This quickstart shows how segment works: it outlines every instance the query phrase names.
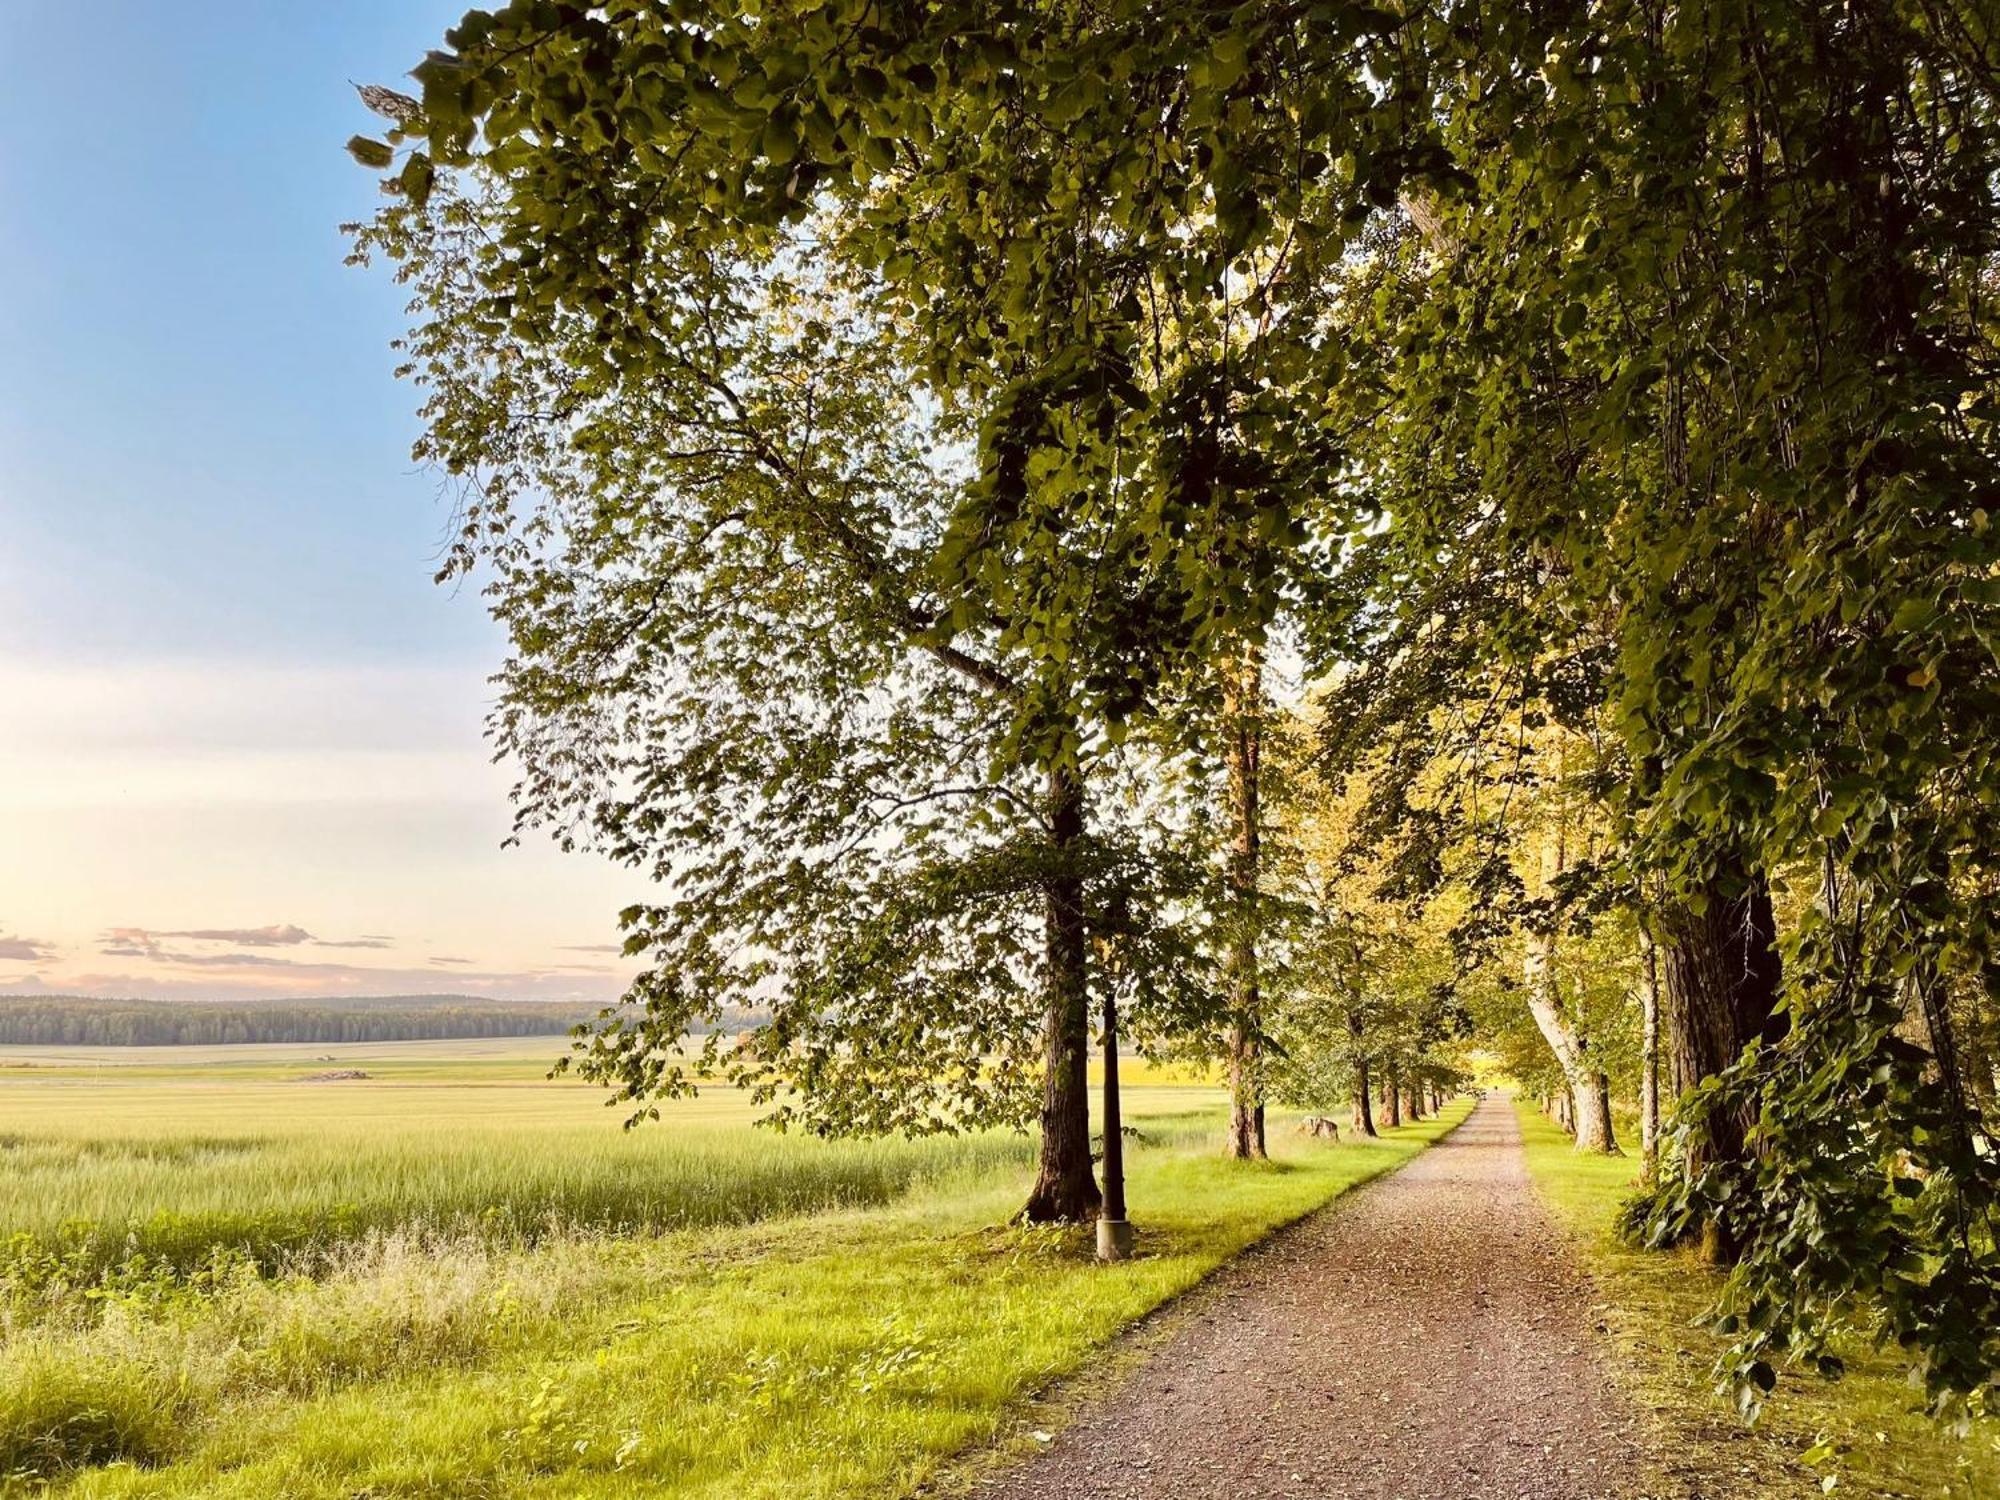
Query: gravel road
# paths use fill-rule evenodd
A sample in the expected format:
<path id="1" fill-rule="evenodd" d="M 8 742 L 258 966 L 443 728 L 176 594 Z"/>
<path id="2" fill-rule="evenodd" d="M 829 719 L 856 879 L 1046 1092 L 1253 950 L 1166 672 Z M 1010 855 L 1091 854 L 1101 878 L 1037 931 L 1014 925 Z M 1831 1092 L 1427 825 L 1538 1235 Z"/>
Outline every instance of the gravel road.
<path id="1" fill-rule="evenodd" d="M 1361 1189 L 1241 1258 L 1211 1281 L 1125 1381 L 1088 1407 L 1043 1451 L 978 1488 L 982 1500 L 1280 1500 L 1628 1500 L 1647 1495 L 1652 1428 L 1607 1378 L 1586 1284 L 1532 1192 L 1511 1102 L 1490 1096 L 1455 1133 L 1395 1174 Z"/>

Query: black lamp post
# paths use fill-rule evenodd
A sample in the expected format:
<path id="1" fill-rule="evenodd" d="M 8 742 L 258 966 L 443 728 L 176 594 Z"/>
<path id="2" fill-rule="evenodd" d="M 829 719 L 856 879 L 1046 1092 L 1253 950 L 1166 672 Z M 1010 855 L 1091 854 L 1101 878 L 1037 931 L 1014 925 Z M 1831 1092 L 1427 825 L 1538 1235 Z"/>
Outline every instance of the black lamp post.
<path id="1" fill-rule="evenodd" d="M 1103 1262 L 1114 1262 L 1130 1258 L 1135 1234 L 1126 1214 L 1118 1072 L 1117 1024 L 1115 985 L 1107 985 L 1103 1016 L 1104 1052 L 1104 1144 L 1103 1165 L 1104 1191 L 1102 1208 L 1097 1224 L 1097 1256 Z"/>

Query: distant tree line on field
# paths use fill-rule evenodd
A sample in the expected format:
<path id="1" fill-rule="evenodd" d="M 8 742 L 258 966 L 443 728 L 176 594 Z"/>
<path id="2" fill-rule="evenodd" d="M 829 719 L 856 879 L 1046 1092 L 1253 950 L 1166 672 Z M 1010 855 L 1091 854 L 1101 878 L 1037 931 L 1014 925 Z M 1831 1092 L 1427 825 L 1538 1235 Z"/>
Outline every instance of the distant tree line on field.
<path id="1" fill-rule="evenodd" d="M 252 1043 L 351 1043 L 489 1037 L 557 1035 L 598 1012 L 597 1007 L 565 1002 L 512 1002 L 448 996 L 401 996 L 316 1000 L 184 1002 L 61 996 L 0 997 L 0 1045 L 206 1045 Z"/>

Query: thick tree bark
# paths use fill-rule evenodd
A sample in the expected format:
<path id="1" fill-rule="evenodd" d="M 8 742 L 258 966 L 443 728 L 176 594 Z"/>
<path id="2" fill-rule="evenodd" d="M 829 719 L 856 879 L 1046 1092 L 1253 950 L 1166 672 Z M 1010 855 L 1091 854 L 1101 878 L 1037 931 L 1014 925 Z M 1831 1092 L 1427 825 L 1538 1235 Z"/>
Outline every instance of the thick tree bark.
<path id="1" fill-rule="evenodd" d="M 1230 1071 L 1231 1111 L 1228 1140 L 1228 1154 L 1235 1159 L 1253 1159 L 1266 1157 L 1265 1105 L 1262 1096 L 1262 1067 L 1261 1050 L 1254 1034 L 1245 1025 L 1232 1026 L 1230 1041 Z"/>
<path id="2" fill-rule="evenodd" d="M 1266 1157 L 1263 1062 L 1259 1034 L 1261 1002 L 1257 944 L 1260 845 L 1261 651 L 1252 647 L 1224 687 L 1224 714 L 1227 731 L 1228 788 L 1234 837 L 1228 875 L 1237 924 L 1229 962 L 1234 1017 L 1229 1038 L 1231 1110 L 1228 1151 L 1237 1160 Z"/>
<path id="3" fill-rule="evenodd" d="M 1781 971 L 1772 906 L 1765 878 L 1736 867 L 1723 869 L 1710 883 L 1702 910 L 1674 902 L 1661 915 L 1660 950 L 1662 962 L 1665 1030 L 1676 1079 L 1688 1088 L 1727 1069 L 1754 1038 L 1776 1043 L 1785 1034 L 1786 1020 L 1778 1005 Z M 1744 1100 L 1732 1109 L 1712 1111 L 1689 1136 L 1684 1169 L 1691 1178 L 1716 1165 L 1743 1161 L 1749 1153 L 1748 1137 L 1757 1120 L 1754 1102 Z M 1705 1258 L 1719 1262 L 1734 1260 L 1736 1251 L 1721 1226 L 1711 1223 L 1703 1229 L 1702 1248 Z"/>
<path id="4" fill-rule="evenodd" d="M 1574 1136 L 1577 1151 L 1619 1156 L 1608 1103 L 1608 1082 L 1589 1056 L 1586 1041 L 1563 1009 L 1555 968 L 1556 934 L 1552 927 L 1527 933 L 1524 957 L 1524 984 L 1531 1015 L 1554 1055 L 1566 1083 L 1571 1111 L 1564 1123 Z M 1560 830 L 1558 839 L 1543 852 L 1544 875 L 1552 893 L 1566 863 L 1566 830 Z"/>
<path id="5" fill-rule="evenodd" d="M 1353 1128 L 1356 1137 L 1375 1137 L 1377 1133 L 1374 1122 L 1370 1096 L 1370 1061 L 1364 1056 L 1357 1059 L 1355 1066 L 1355 1083 L 1353 1107 Z"/>
<path id="6" fill-rule="evenodd" d="M 1414 1123 L 1423 1119 L 1425 1114 L 1422 1084 L 1413 1083 L 1407 1091 L 1404 1112 L 1407 1119 Z"/>
<path id="7" fill-rule="evenodd" d="M 1975 1011 L 1973 1024 L 1967 1027 L 1960 1047 L 1966 1090 L 1974 1112 L 1974 1124 L 1993 1120 L 2000 1111 L 1996 1111 L 1996 1081 L 1994 1061 L 1984 1030 Z"/>
<path id="8" fill-rule="evenodd" d="M 1640 932 L 1642 956 L 1641 991 L 1641 1065 L 1640 1098 L 1642 1171 L 1645 1178 L 1650 1180 L 1657 1171 L 1660 1116 L 1659 1040 L 1659 968 L 1657 951 L 1650 935 L 1642 926 Z"/>
<path id="9" fill-rule="evenodd" d="M 1390 1127 L 1399 1127 L 1402 1123 L 1399 1070 L 1392 1061 L 1387 1066 L 1382 1086 L 1382 1109 L 1386 1124 Z"/>
<path id="10" fill-rule="evenodd" d="M 1047 810 L 1059 868 L 1045 889 L 1046 1010 L 1044 1020 L 1045 1080 L 1038 1175 L 1020 1217 L 1032 1223 L 1090 1220 L 1098 1213 L 1102 1199 L 1092 1171 L 1089 1128 L 1087 1070 L 1089 1047 L 1087 935 L 1081 877 L 1062 868 L 1061 855 L 1082 841 L 1085 809 L 1082 785 L 1073 772 L 1055 769 L 1048 775 Z"/>

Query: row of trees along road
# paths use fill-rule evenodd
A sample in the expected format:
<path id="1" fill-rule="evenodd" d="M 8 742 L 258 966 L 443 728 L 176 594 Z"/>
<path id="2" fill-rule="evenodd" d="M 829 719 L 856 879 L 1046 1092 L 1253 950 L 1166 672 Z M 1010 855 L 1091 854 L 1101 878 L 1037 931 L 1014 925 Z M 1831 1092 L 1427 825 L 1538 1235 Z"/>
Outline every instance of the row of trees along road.
<path id="1" fill-rule="evenodd" d="M 479 574 L 513 641 L 493 730 L 521 768 L 520 821 L 609 851 L 657 880 L 626 925 L 655 966 L 579 1057 L 639 1110 L 727 1067 L 784 1121 L 826 1131 L 939 1130 L 1041 1117 L 1030 1219 L 1085 1218 L 1096 1208 L 1083 1080 L 1094 1005 L 1112 999 L 1134 1041 L 1219 1055 L 1232 1077 L 1232 1149 L 1257 1154 L 1267 1088 L 1317 1100 L 1370 1067 L 1402 1108 L 1481 1036 L 1561 1096 L 1585 1146 L 1614 1148 L 1607 1093 L 1625 1089 L 1648 1014 L 1670 1119 L 1634 1230 L 1730 1263 L 1731 1374 L 1753 1402 L 1786 1356 L 1838 1370 L 1828 1342 L 1857 1321 L 1906 1351 L 1940 1411 L 1991 1399 L 2000 1350 L 1991 1114 L 1996 816 L 1995 120 L 2000 41 L 1976 0 L 1497 6 L 1169 1 L 902 7 L 865 0 L 512 5 L 471 13 L 415 71 L 420 97 L 365 90 L 391 128 L 351 144 L 390 194 L 356 251 L 390 259 L 413 293 L 406 370 L 426 386 L 424 456 L 462 480 L 452 575 Z M 691 1025 L 746 1001 L 770 1001 L 770 1025 L 728 1058 L 676 1050 Z"/>

